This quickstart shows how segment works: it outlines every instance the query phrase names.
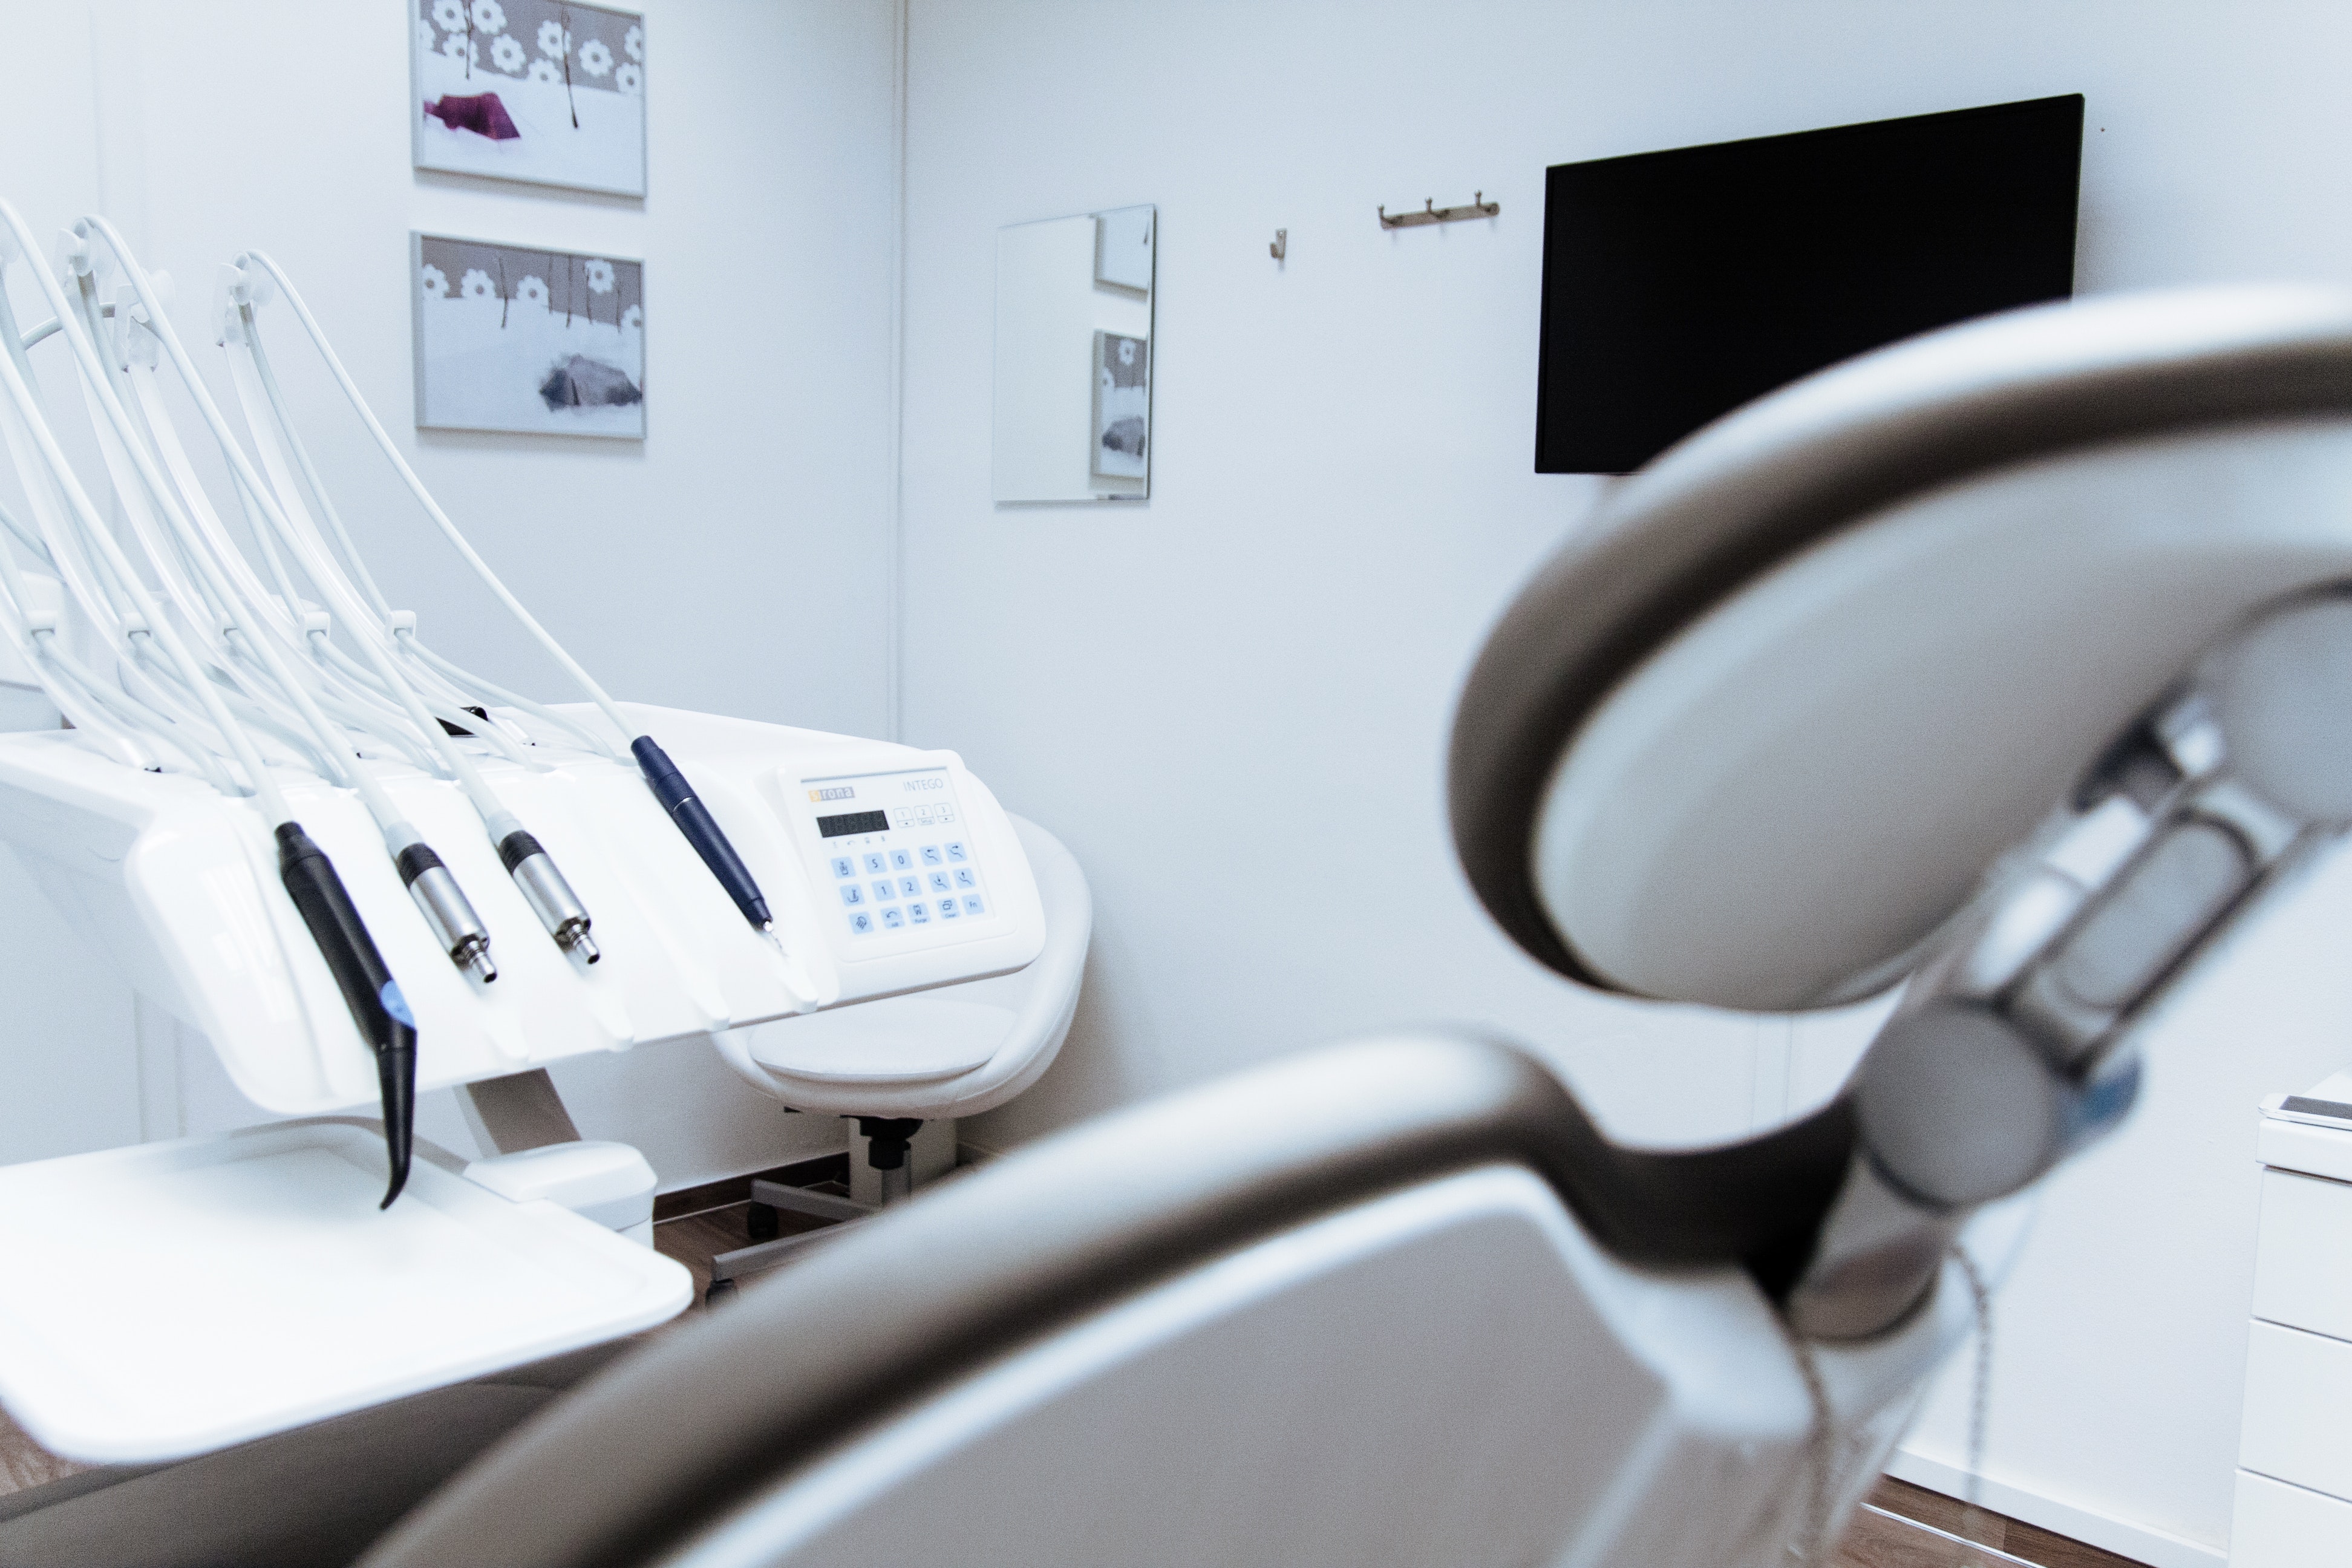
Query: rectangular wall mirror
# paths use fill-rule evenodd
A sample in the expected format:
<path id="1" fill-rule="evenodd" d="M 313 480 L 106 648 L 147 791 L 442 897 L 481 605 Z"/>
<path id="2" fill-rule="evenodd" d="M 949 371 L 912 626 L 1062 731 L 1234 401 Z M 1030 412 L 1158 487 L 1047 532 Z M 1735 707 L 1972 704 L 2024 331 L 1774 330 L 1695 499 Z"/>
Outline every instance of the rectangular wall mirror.
<path id="1" fill-rule="evenodd" d="M 993 421 L 993 497 L 997 502 L 1049 502 L 1140 499 L 1150 496 L 1156 207 L 1146 205 L 1012 226 L 999 235 L 995 304 Z"/>

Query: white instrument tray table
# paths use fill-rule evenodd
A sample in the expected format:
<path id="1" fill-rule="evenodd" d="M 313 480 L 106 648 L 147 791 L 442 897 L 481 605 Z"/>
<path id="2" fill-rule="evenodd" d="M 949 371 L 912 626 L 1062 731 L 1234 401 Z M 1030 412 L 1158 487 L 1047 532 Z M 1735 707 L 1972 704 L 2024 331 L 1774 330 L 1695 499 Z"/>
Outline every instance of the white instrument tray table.
<path id="1" fill-rule="evenodd" d="M 429 1162 L 421 1146 L 405 1191 L 389 1211 L 377 1211 L 385 1181 L 385 1147 L 373 1125 L 320 1119 L 0 1168 L 0 1402 L 36 1440 L 69 1459 L 139 1464 L 183 1458 L 639 1331 L 672 1318 L 691 1301 L 691 1278 L 679 1264 L 549 1201 L 511 1202 Z"/>

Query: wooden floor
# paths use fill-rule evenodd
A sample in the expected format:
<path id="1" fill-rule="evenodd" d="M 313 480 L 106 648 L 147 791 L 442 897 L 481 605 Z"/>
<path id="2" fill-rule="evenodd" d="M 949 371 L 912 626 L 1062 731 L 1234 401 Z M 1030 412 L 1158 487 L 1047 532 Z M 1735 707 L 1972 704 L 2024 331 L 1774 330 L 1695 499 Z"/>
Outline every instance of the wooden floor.
<path id="1" fill-rule="evenodd" d="M 1998 1514 L 1980 1511 L 1971 1521 L 1957 1500 L 1889 1478 L 1882 1479 L 1841 1540 L 1828 1568 L 2138 1568 L 2131 1561 Z M 701 1312 L 713 1255 L 747 1245 L 746 1205 L 737 1204 L 666 1220 L 656 1226 L 656 1248 L 688 1268 L 695 1278 L 695 1303 L 681 1322 Z M 83 1468 L 47 1454 L 0 1414 L 0 1494 L 44 1483 Z M 784 1232 L 813 1228 L 824 1223 L 787 1214 L 779 1219 Z"/>
<path id="2" fill-rule="evenodd" d="M 705 1310 L 705 1299 L 709 1281 L 709 1260 L 714 1255 L 751 1245 L 746 1218 L 749 1204 L 733 1205 L 662 1222 L 656 1226 L 656 1246 L 660 1252 L 685 1266 L 695 1278 L 695 1301 L 688 1315 Z M 829 1222 L 781 1211 L 777 1215 L 780 1234 L 789 1235 L 823 1227 Z"/>
<path id="3" fill-rule="evenodd" d="M 1999 1568 L 2022 1563 L 2032 1568 L 2139 1568 L 2134 1561 L 1988 1510 L 1979 1510 L 1971 1520 L 1959 1500 L 1890 1478 L 1883 1478 L 1846 1528 L 1830 1568 L 1960 1568 L 1972 1563 Z"/>

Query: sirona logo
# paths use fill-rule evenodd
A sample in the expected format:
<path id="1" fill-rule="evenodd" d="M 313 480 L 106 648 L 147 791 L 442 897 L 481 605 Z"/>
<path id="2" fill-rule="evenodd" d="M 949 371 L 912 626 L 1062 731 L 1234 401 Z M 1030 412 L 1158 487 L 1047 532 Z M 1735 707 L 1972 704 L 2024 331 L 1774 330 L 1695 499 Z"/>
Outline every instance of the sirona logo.
<path id="1" fill-rule="evenodd" d="M 855 787 L 845 785 L 810 789 L 808 793 L 812 804 L 855 798 Z"/>

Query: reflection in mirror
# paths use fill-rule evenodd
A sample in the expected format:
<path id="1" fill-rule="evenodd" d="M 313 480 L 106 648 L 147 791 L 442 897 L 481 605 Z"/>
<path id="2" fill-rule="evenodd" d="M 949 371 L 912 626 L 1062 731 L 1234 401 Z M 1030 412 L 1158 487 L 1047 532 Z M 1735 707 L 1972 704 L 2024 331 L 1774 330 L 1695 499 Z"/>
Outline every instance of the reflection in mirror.
<path id="1" fill-rule="evenodd" d="M 997 258 L 993 433 L 993 497 L 999 502 L 1076 501 L 1148 498 L 1150 491 L 1150 415 L 1156 207 L 1140 205 L 1008 226 L 1000 231 Z"/>

